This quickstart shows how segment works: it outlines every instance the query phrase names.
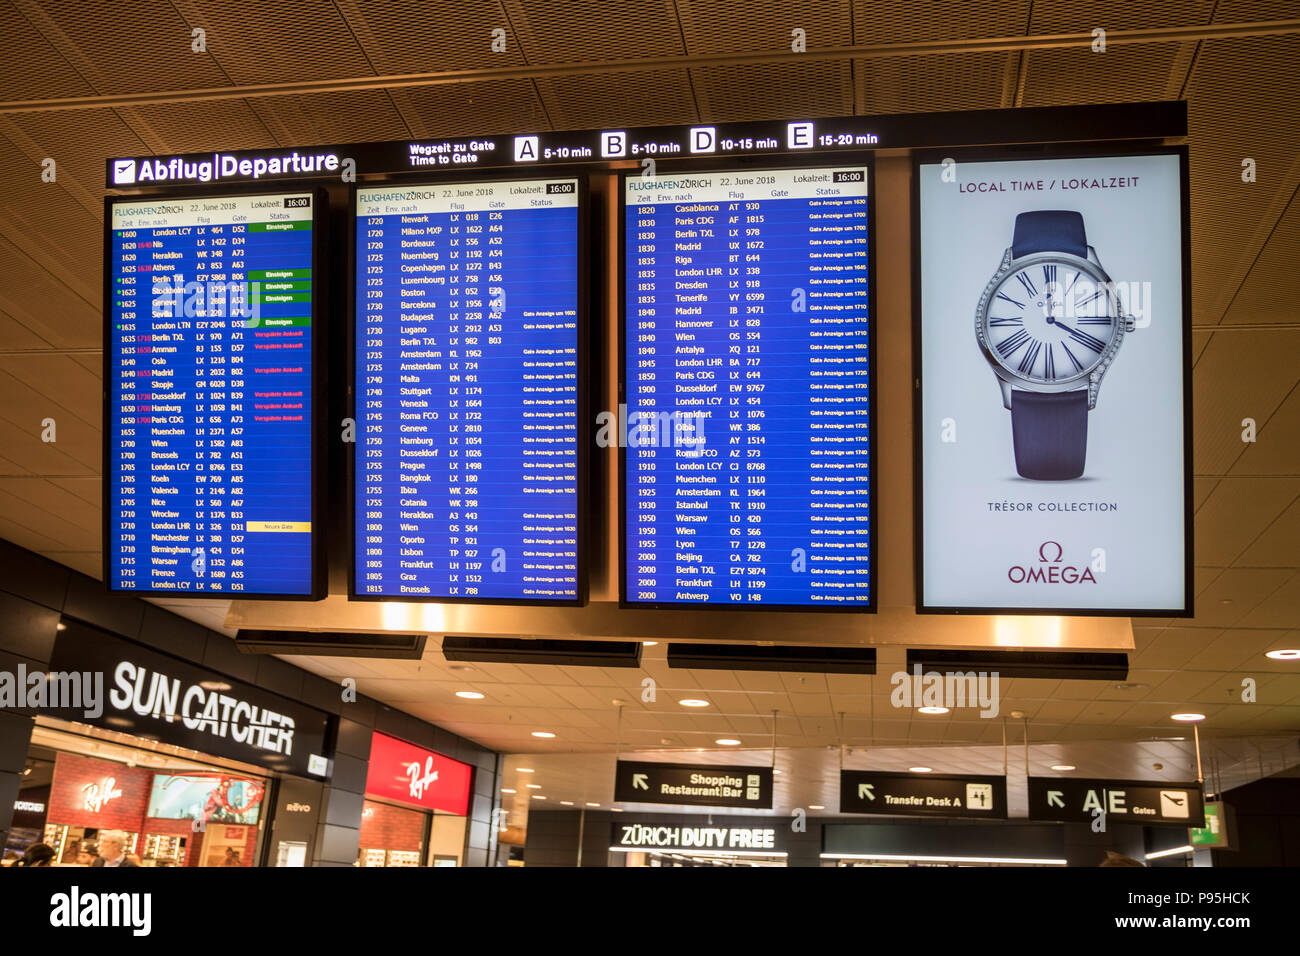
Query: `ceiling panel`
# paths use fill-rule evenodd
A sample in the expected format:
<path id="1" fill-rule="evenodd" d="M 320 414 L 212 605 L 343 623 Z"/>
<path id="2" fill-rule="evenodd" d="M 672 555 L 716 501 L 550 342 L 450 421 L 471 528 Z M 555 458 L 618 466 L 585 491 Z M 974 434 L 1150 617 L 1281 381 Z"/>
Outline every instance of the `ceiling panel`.
<path id="1" fill-rule="evenodd" d="M 854 62 L 857 113 L 866 115 L 896 113 L 998 108 L 1003 105 L 1009 70 L 1014 68 L 1015 55 L 995 52 L 953 52 L 944 54 L 901 58 L 860 59 Z"/>
<path id="2" fill-rule="evenodd" d="M 223 84 L 212 82 L 201 85 L 250 85 L 374 75 L 371 65 L 336 4 L 309 0 L 275 0 L 275 16 L 256 16 L 246 5 L 215 0 L 177 0 L 174 6 L 185 13 L 189 23 L 183 34 L 188 38 L 191 26 L 206 29 L 207 54 L 190 54 L 195 59 L 204 58 L 227 82 Z M 196 85 L 187 83 L 176 88 Z"/>
<path id="3" fill-rule="evenodd" d="M 1222 481 L 1196 512 L 1196 564 L 1203 566 L 1229 566 L 1287 510 L 1300 494 L 1300 477 L 1263 479 L 1248 481 Z"/>
<path id="4" fill-rule="evenodd" d="M 18 0 L 17 6 L 67 65 L 99 94 L 221 87 L 231 82 L 210 54 L 192 52 L 192 25 L 187 23 L 170 0 L 134 0 L 130 4 L 101 0 Z M 26 55 L 42 52 L 49 56 L 46 44 L 40 44 Z M 219 36 L 209 36 L 209 49 L 223 41 Z"/>
<path id="5" fill-rule="evenodd" d="M 1193 467 L 1196 474 L 1224 474 L 1247 448 L 1243 439 L 1243 421 L 1249 417 L 1256 422 L 1256 438 L 1260 437 L 1260 425 L 1267 421 L 1300 379 L 1300 337 L 1295 331 L 1279 329 L 1216 334 L 1206 349 L 1195 369 L 1193 388 L 1195 432 L 1193 446 Z"/>
<path id="6" fill-rule="evenodd" d="M 785 63 L 732 66 L 704 66 L 691 69 L 692 82 L 699 108 L 701 122 L 736 122 L 780 116 L 796 118 L 853 114 L 853 90 L 849 60 L 819 61 L 804 63 Z"/>
<path id="7" fill-rule="evenodd" d="M 529 64 L 577 63 L 643 57 L 680 55 L 684 53 L 681 30 L 671 0 L 504 0 L 502 6 L 511 28 L 510 37 L 516 37 Z"/>
<path id="8" fill-rule="evenodd" d="M 589 74 L 537 79 L 536 85 L 553 129 L 617 129 L 627 126 L 694 124 L 699 118 L 689 70 L 666 70 L 621 74 L 613 73 Z"/>

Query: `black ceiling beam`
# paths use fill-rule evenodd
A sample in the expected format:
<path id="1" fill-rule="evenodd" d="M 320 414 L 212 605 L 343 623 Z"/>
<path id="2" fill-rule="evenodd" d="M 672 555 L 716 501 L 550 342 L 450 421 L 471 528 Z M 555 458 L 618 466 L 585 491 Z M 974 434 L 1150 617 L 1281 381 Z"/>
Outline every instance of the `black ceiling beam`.
<path id="1" fill-rule="evenodd" d="M 443 656 L 450 661 L 526 664 L 561 666 L 640 667 L 641 645 L 640 641 L 594 641 L 444 636 L 442 644 Z"/>
<path id="2" fill-rule="evenodd" d="M 923 673 L 934 671 L 942 673 L 973 672 L 997 673 L 1002 678 L 1101 680 L 1125 681 L 1128 675 L 1128 657 L 1123 653 L 1055 651 L 909 649 L 907 653 L 907 668 L 910 673 L 919 664 Z"/>
<path id="3" fill-rule="evenodd" d="M 804 645 L 758 646 L 731 644 L 673 643 L 668 646 L 667 657 L 668 665 L 672 668 L 862 674 L 870 675 L 876 673 L 876 653 L 875 648 L 810 646 Z"/>

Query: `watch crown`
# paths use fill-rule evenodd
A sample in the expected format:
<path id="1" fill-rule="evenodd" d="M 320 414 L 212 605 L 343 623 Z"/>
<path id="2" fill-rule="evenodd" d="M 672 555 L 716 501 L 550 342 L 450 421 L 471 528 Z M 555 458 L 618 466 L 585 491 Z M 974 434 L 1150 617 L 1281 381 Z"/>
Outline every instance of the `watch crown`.
<path id="1" fill-rule="evenodd" d="M 1125 323 L 1125 329 L 1126 333 L 1135 331 L 1136 325 L 1136 318 L 1130 315 L 1124 317 Z"/>

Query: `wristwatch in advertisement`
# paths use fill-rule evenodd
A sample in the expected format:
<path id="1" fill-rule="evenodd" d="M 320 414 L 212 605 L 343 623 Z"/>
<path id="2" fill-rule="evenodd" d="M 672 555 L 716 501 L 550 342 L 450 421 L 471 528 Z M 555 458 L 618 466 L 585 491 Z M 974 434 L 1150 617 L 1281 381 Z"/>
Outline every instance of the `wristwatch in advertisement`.
<path id="1" fill-rule="evenodd" d="M 1134 330 L 1135 318 L 1124 313 L 1112 283 L 1086 239 L 1083 216 L 1077 211 L 1051 210 L 1025 212 L 1016 216 L 1012 242 L 979 301 L 976 316 L 976 332 L 980 348 L 999 381 L 1004 406 L 1010 410 L 1016 468 L 1021 477 L 1049 482 L 1082 477 L 1086 460 L 1088 412 L 1095 406 L 1101 381 L 1116 355 L 1126 333 Z"/>

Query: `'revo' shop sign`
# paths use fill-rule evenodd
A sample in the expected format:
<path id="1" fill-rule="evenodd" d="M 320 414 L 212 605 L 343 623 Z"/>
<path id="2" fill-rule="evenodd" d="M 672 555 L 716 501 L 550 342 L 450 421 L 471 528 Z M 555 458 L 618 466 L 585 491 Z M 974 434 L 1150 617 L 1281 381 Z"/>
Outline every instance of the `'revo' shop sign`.
<path id="1" fill-rule="evenodd" d="M 372 738 L 366 787 L 367 796 L 378 797 L 463 816 L 467 816 L 472 774 L 472 766 L 376 731 Z"/>
<path id="2" fill-rule="evenodd" d="M 48 670 L 57 675 L 82 674 L 84 686 L 102 688 L 96 707 L 67 707 L 66 702 L 50 701 L 49 714 L 283 772 L 313 777 L 325 777 L 327 762 L 326 742 L 329 714 L 71 621 L 56 640 Z"/>

